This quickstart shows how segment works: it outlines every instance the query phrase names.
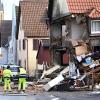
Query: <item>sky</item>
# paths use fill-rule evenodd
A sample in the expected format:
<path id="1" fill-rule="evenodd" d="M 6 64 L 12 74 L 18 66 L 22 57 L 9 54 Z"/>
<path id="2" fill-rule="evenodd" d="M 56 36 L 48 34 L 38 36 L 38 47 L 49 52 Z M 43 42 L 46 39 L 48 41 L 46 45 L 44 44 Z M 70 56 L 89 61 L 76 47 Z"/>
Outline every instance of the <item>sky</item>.
<path id="1" fill-rule="evenodd" d="M 12 18 L 12 8 L 13 4 L 18 5 L 19 4 L 19 0 L 1 0 L 2 4 L 3 2 L 4 8 L 4 20 L 11 20 Z"/>

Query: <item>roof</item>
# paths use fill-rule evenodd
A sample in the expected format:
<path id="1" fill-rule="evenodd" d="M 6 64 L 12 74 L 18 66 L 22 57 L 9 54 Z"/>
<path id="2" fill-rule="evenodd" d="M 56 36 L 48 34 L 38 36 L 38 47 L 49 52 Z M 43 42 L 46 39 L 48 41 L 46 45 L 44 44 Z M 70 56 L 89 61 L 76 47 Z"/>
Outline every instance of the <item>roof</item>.
<path id="1" fill-rule="evenodd" d="M 3 22 L 2 20 L 1 29 L 1 42 L 2 46 L 4 46 L 8 43 L 8 39 L 10 35 L 11 37 L 12 25 L 12 21 L 10 20 L 4 20 Z"/>
<path id="2" fill-rule="evenodd" d="M 89 15 L 90 18 L 100 18 L 100 7 L 98 8 L 93 9 Z"/>
<path id="3" fill-rule="evenodd" d="M 22 26 L 24 30 L 26 38 L 27 37 L 48 37 L 49 35 L 49 31 L 47 30 L 46 19 L 47 15 L 46 17 L 46 9 L 48 5 L 48 0 L 26 0 L 24 1 L 20 1 L 20 7 L 22 18 Z"/>
<path id="4" fill-rule="evenodd" d="M 93 9 L 97 9 L 95 8 L 100 6 L 100 0 L 66 0 L 68 5 L 69 12 L 72 13 L 79 13 L 77 14 L 81 13 L 85 13 L 92 10 Z M 94 14 L 93 12 L 90 17 L 95 18 L 96 17 L 100 17 L 100 16 L 99 12 L 94 12 L 93 10 Z M 91 13 L 91 12 L 90 11 L 90 13 Z"/>

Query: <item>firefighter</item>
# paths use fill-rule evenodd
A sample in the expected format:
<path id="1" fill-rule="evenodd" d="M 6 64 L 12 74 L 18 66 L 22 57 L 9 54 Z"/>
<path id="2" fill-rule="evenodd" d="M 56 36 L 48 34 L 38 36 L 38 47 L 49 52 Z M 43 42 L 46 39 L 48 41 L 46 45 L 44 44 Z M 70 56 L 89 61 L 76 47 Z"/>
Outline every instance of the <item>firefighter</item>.
<path id="1" fill-rule="evenodd" d="M 7 90 L 7 88 L 10 93 L 11 91 L 11 81 L 12 73 L 10 69 L 10 66 L 7 66 L 6 70 L 5 68 L 3 72 L 4 84 L 4 92 L 8 91 Z"/>
<path id="2" fill-rule="evenodd" d="M 18 88 L 18 92 L 21 92 L 21 89 L 24 93 L 25 92 L 26 82 L 27 75 L 26 71 L 23 67 L 19 67 L 19 79 Z"/>

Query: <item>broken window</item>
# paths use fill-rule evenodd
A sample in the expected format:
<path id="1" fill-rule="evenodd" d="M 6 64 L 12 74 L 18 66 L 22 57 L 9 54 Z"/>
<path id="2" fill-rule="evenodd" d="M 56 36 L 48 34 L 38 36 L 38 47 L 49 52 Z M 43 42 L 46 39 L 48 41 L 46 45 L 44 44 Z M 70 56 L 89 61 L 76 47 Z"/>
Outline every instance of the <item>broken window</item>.
<path id="1" fill-rule="evenodd" d="M 94 53 L 96 51 L 100 51 L 100 46 L 94 46 L 93 49 Z"/>
<path id="2" fill-rule="evenodd" d="M 95 52 L 96 51 L 100 51 L 100 40 L 96 38 L 96 39 L 91 40 L 91 46 L 93 51 Z"/>

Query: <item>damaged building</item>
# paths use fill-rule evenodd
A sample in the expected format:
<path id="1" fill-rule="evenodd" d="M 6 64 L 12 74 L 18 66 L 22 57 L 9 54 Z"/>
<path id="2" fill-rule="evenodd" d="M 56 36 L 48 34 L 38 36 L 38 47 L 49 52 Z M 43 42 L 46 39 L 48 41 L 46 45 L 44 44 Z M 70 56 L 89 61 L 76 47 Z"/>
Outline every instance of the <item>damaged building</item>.
<path id="1" fill-rule="evenodd" d="M 100 1 L 96 0 L 93 1 L 89 0 L 80 0 L 82 1 L 76 0 L 49 0 L 48 11 L 48 25 L 50 29 L 50 47 L 52 59 L 52 64 L 57 66 L 59 65 L 61 70 L 62 69 L 67 68 L 68 70 L 63 73 L 59 75 L 61 75 L 65 74 L 67 78 L 68 77 L 72 78 L 76 81 L 74 85 L 76 85 L 80 87 L 81 85 L 79 81 L 82 81 L 82 85 L 87 85 L 89 88 L 89 85 L 92 85 L 92 90 L 93 88 L 93 87 L 96 83 L 100 85 L 100 80 L 96 78 L 100 76 L 99 72 L 100 70 L 100 13 L 99 4 L 100 6 Z M 43 87 L 45 88 L 43 89 L 48 90 L 55 85 L 53 85 L 53 84 L 57 85 L 59 82 L 64 80 L 62 76 L 57 76 L 61 78 L 60 79 L 58 78 L 61 81 L 57 81 L 57 78 L 56 80 L 57 77 Z M 52 83 L 52 86 L 49 85 Z M 56 83 L 54 82 L 55 80 L 56 82 Z M 60 71 L 59 74 L 61 71 L 60 69 Z"/>
<path id="2" fill-rule="evenodd" d="M 50 24 L 51 34 L 51 48 L 54 48 L 53 51 L 53 55 L 57 55 L 53 57 L 54 59 L 53 59 L 56 63 L 56 61 L 54 60 L 58 60 L 59 63 L 62 65 L 61 61 L 64 62 L 64 59 L 61 58 L 65 57 L 64 58 L 68 57 L 63 54 L 68 53 L 70 53 L 65 51 L 70 51 L 71 53 L 72 48 L 75 47 L 76 55 L 80 55 L 84 53 L 88 53 L 88 51 L 100 51 L 100 41 L 99 37 L 100 37 L 99 21 L 100 17 L 99 8 L 98 9 L 100 2 L 96 1 L 92 1 L 90 4 L 89 0 L 88 1 L 86 0 L 86 2 L 83 0 L 80 2 L 77 0 L 76 1 L 72 0 L 49 0 L 48 15 Z M 79 45 L 83 45 L 81 46 L 85 48 L 81 48 L 84 49 L 86 50 L 78 51 L 77 50 Z M 54 58 L 57 56 L 59 56 L 60 59 L 60 63 L 59 60 L 58 59 Z M 54 52 L 57 52 L 58 50 L 59 54 Z M 70 50 L 67 49 L 71 48 L 70 49 Z M 64 53 L 59 53 L 62 52 Z"/>

